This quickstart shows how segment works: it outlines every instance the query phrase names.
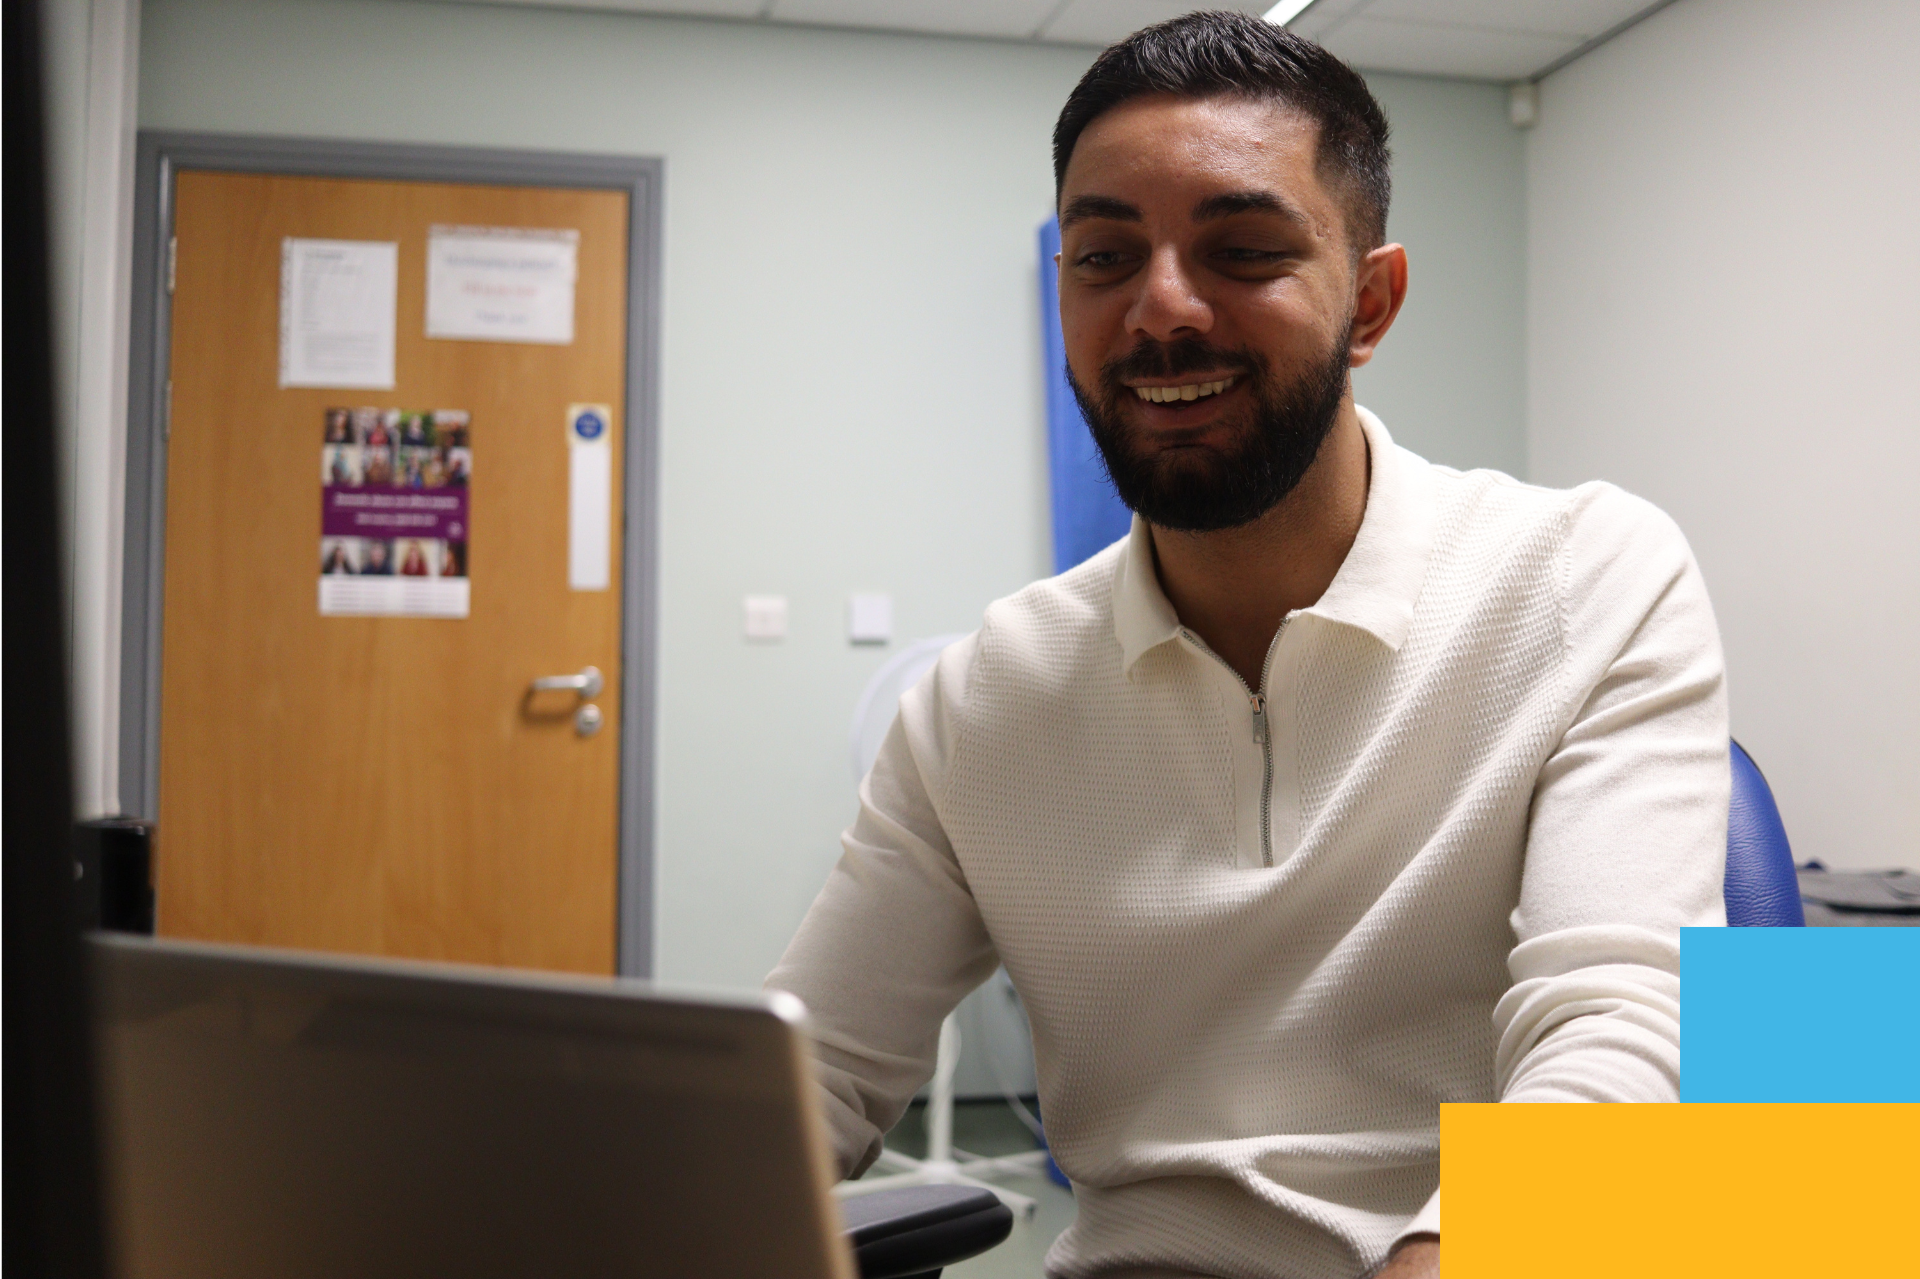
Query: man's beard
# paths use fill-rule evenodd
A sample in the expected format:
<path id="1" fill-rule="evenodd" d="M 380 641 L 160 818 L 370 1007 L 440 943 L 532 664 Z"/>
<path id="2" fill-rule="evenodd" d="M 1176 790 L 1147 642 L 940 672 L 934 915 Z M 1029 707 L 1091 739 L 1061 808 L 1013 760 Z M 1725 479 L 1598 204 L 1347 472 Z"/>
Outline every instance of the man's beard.
<path id="1" fill-rule="evenodd" d="M 1122 501 L 1152 525 L 1179 531 L 1210 531 L 1246 525 L 1279 504 L 1301 482 L 1334 424 L 1348 385 L 1350 325 L 1329 353 L 1288 384 L 1277 384 L 1266 356 L 1252 350 L 1224 351 L 1195 336 L 1164 344 L 1144 339 L 1131 353 L 1107 362 L 1099 372 L 1100 396 L 1091 395 L 1067 369 L 1068 380 L 1101 453 L 1108 475 Z M 1124 378 L 1163 378 L 1233 369 L 1236 382 L 1246 383 L 1252 411 L 1218 425 L 1231 436 L 1226 446 L 1175 447 L 1148 452 L 1121 412 L 1125 399 L 1136 396 Z"/>

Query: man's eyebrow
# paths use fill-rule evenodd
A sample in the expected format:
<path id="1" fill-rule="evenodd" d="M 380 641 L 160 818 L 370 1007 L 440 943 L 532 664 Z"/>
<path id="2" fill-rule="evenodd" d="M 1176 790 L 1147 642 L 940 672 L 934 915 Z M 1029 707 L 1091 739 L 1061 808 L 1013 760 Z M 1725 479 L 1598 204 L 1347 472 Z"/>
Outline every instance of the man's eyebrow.
<path id="1" fill-rule="evenodd" d="M 1214 220 L 1245 212 L 1261 212 L 1275 214 L 1286 220 L 1302 226 L 1310 224 L 1307 216 L 1295 206 L 1271 192 L 1262 190 L 1220 194 L 1204 198 L 1195 205 L 1192 215 L 1195 222 Z"/>
<path id="2" fill-rule="evenodd" d="M 1138 207 L 1118 198 L 1095 195 L 1082 195 L 1070 200 L 1060 216 L 1060 225 L 1063 230 L 1077 222 L 1085 220 L 1100 219 L 1140 223 L 1145 218 Z"/>

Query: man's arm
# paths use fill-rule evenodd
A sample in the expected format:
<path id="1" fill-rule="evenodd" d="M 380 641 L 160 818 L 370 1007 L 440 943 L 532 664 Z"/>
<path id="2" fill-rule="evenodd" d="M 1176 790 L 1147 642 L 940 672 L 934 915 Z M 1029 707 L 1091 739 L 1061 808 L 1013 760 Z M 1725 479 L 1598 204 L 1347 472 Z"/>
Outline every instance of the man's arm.
<path id="1" fill-rule="evenodd" d="M 1387 1262 L 1370 1274 L 1367 1279 L 1438 1279 L 1440 1272 L 1440 1242 L 1437 1235 L 1420 1235 L 1406 1238 L 1396 1245 Z"/>
<path id="2" fill-rule="evenodd" d="M 860 791 L 860 813 L 843 838 L 843 854 L 766 986 L 798 995 L 809 1009 L 816 1063 L 842 1176 L 864 1172 L 881 1150 L 882 1138 L 933 1071 L 941 1022 L 965 994 L 990 976 L 997 961 L 974 900 L 942 827 L 934 798 L 954 744 L 954 709 L 961 704 L 975 642 L 971 638 L 945 650 L 933 671 L 902 699 L 900 713 Z"/>
<path id="3" fill-rule="evenodd" d="M 1565 565 L 1566 673 L 1576 709 L 1536 783 L 1509 969 L 1514 983 L 1495 1009 L 1495 1086 L 1504 1102 L 1673 1102 L 1679 1100 L 1679 928 L 1725 924 L 1723 887 L 1730 774 L 1724 668 L 1715 619 L 1698 566 L 1677 526 L 1659 510 L 1608 485 L 1588 485 L 1572 495 Z M 1439 1191 L 1402 1234 L 1380 1279 L 1438 1273 Z"/>
<path id="4" fill-rule="evenodd" d="M 1724 669 L 1715 620 L 1698 567 L 1677 526 L 1656 508 L 1602 484 L 1575 492 L 1567 541 L 1566 608 L 1568 671 L 1579 708 L 1541 771 L 1535 793 L 1509 969 L 1515 983 L 1496 1008 L 1496 1082 L 1503 1101 L 1677 1101 L 1679 1096 L 1679 929 L 1725 923 L 1723 888 L 1730 779 Z"/>

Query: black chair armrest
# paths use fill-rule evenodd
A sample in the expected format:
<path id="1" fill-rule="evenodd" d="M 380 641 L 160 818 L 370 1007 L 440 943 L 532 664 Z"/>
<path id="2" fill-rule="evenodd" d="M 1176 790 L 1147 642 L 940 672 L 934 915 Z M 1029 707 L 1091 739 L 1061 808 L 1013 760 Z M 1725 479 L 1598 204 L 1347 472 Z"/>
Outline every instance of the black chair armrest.
<path id="1" fill-rule="evenodd" d="M 861 1279 L 900 1279 L 937 1274 L 942 1268 L 982 1253 L 1007 1238 L 1012 1228 L 1012 1213 L 992 1192 L 969 1186 L 925 1185 L 873 1192 L 841 1201 L 847 1239 L 854 1252 Z"/>

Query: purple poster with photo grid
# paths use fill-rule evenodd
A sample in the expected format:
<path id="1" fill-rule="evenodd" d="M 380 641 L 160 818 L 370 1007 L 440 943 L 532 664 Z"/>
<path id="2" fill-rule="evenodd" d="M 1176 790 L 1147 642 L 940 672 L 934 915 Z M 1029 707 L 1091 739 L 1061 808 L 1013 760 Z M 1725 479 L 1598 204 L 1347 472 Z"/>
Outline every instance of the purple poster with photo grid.
<path id="1" fill-rule="evenodd" d="M 423 491 L 397 487 L 337 487 L 330 485 L 323 487 L 323 537 L 423 538 L 460 542 L 466 541 L 468 494 L 466 488 Z"/>
<path id="2" fill-rule="evenodd" d="M 426 412 L 379 408 L 325 409 L 321 457 L 322 504 L 318 611 L 324 616 L 468 617 L 470 603 L 469 558 L 472 457 L 469 413 L 453 410 Z"/>

